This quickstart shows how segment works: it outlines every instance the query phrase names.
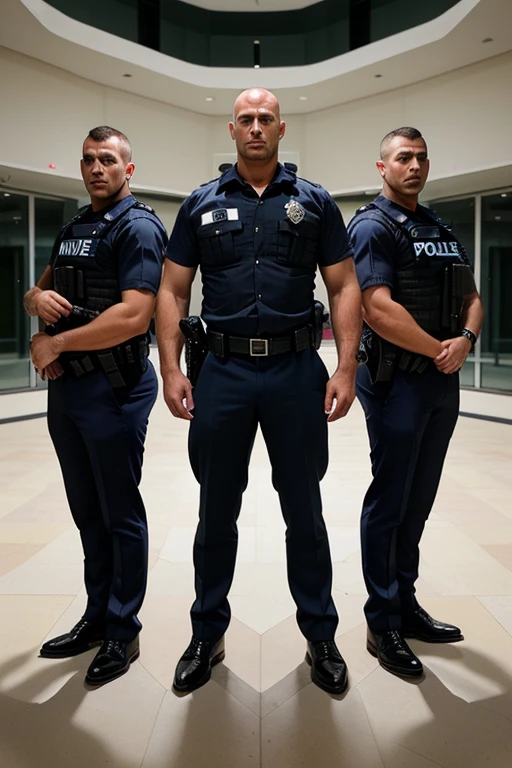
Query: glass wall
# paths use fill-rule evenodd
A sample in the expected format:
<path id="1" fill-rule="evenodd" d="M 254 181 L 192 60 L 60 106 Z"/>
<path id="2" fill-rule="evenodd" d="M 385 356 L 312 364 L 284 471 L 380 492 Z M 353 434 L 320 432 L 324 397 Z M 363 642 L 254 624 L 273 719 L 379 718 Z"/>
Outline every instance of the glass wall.
<path id="1" fill-rule="evenodd" d="M 6 192 L 0 192 L 0 389 L 15 389 L 29 386 L 28 346 L 29 342 L 29 321 L 23 310 L 23 295 L 28 285 L 29 255 L 29 208 L 27 196 Z"/>
<path id="2" fill-rule="evenodd" d="M 0 191 L 0 391 L 23 389 L 36 385 L 35 375 L 29 359 L 29 341 L 32 334 L 37 331 L 37 320 L 28 318 L 23 310 L 23 295 L 37 281 L 48 263 L 54 241 L 64 223 L 70 219 L 77 209 L 77 200 L 54 199 L 8 191 Z"/>
<path id="3" fill-rule="evenodd" d="M 481 290 L 486 309 L 486 319 L 481 337 L 481 353 L 482 359 L 481 388 L 512 392 L 512 306 L 510 289 L 512 285 L 512 191 L 482 197 L 481 275 Z"/>
<path id="4" fill-rule="evenodd" d="M 470 198 L 442 201 L 433 201 L 431 205 L 439 215 L 462 241 L 474 269 L 485 310 L 485 321 L 475 353 L 470 355 L 462 370 L 461 379 L 463 386 L 475 387 L 491 391 L 512 393 L 512 303 L 510 299 L 510 287 L 512 283 L 512 190 L 504 190 L 499 192 L 479 195 Z"/>

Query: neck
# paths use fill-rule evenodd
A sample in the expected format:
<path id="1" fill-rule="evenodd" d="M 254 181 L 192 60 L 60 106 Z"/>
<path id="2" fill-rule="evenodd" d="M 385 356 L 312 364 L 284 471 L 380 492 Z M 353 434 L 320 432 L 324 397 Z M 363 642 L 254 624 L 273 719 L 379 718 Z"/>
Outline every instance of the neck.
<path id="1" fill-rule="evenodd" d="M 264 163 L 255 163 L 240 157 L 237 158 L 237 171 L 242 178 L 256 190 L 264 190 L 270 184 L 274 177 L 278 163 L 277 155 L 270 160 Z"/>
<path id="2" fill-rule="evenodd" d="M 109 198 L 98 199 L 91 197 L 91 207 L 93 212 L 97 212 L 102 210 L 114 204 L 131 195 L 131 192 L 127 183 L 125 181 L 120 190 Z"/>
<path id="3" fill-rule="evenodd" d="M 416 210 L 418 203 L 418 195 L 402 195 L 389 187 L 388 185 L 384 185 L 381 195 L 387 199 L 401 206 L 414 212 Z"/>

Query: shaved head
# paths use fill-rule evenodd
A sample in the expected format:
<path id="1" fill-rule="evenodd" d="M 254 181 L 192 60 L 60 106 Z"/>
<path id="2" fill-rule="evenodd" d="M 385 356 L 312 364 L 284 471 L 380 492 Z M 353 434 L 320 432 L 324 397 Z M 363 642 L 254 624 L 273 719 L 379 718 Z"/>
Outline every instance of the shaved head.
<path id="1" fill-rule="evenodd" d="M 426 149 L 426 143 L 421 133 L 418 129 L 411 127 L 402 127 L 389 132 L 382 140 L 380 146 L 380 156 L 381 160 L 385 160 L 389 154 L 390 146 L 396 137 L 404 138 L 413 141 L 422 140 Z"/>
<path id="2" fill-rule="evenodd" d="M 280 121 L 280 107 L 276 96 L 270 90 L 256 87 L 245 90 L 239 94 L 234 103 L 233 112 L 233 122 L 236 122 L 236 118 L 238 113 L 242 107 L 253 106 L 258 106 L 264 102 L 267 107 L 272 109 L 277 120 Z"/>
<path id="3" fill-rule="evenodd" d="M 86 139 L 91 139 L 95 142 L 100 143 L 112 138 L 118 142 L 119 150 L 124 160 L 128 163 L 131 161 L 132 154 L 132 150 L 130 142 L 126 135 L 120 131 L 109 126 L 98 126 L 98 127 L 91 129 Z"/>

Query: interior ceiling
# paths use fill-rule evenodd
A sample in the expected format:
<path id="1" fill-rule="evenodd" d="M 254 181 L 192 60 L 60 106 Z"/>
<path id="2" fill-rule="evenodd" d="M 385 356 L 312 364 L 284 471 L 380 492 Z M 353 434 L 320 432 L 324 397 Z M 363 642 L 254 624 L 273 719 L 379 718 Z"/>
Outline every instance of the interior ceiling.
<path id="1" fill-rule="evenodd" d="M 242 89 L 256 83 L 277 92 L 284 115 L 312 112 L 403 87 L 512 50 L 512 2 L 508 0 L 463 0 L 441 17 L 426 24 L 320 63 L 301 67 L 263 68 L 255 72 L 247 69 L 202 67 L 181 61 L 89 27 L 62 14 L 40 0 L 3 0 L 0 4 L 0 45 L 101 84 L 207 115 L 227 115 L 231 112 L 233 100 Z"/>
<path id="2" fill-rule="evenodd" d="M 296 10 L 319 3 L 323 0 L 181 0 L 189 5 L 193 5 L 205 9 L 213 11 L 234 12 L 262 12 L 283 11 Z"/>

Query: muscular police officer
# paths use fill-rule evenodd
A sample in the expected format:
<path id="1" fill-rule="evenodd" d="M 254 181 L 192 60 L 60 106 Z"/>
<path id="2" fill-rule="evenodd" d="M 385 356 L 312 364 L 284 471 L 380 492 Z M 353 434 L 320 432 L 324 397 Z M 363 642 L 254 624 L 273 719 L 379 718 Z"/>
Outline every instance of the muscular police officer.
<path id="1" fill-rule="evenodd" d="M 364 499 L 361 524 L 363 571 L 369 596 L 364 609 L 368 625 L 367 647 L 385 669 L 398 675 L 422 676 L 422 665 L 403 638 L 414 638 L 428 642 L 454 642 L 464 639 L 459 628 L 433 619 L 416 601 L 414 585 L 418 577 L 420 539 L 437 491 L 448 446 L 459 414 L 459 371 L 478 336 L 483 320 L 483 309 L 463 246 L 433 212 L 417 203 L 429 171 L 426 142 L 415 128 L 400 128 L 384 137 L 377 167 L 383 180 L 383 192 L 370 204 L 360 209 L 349 224 L 359 282 L 363 293 L 364 343 L 368 360 L 357 372 L 357 394 L 364 408 L 371 449 L 373 480 Z"/>
<path id="2" fill-rule="evenodd" d="M 192 468 L 201 486 L 199 520 L 194 546 L 196 598 L 191 610 L 193 638 L 177 666 L 173 687 L 179 691 L 190 691 L 209 681 L 212 665 L 224 658 L 224 636 L 231 617 L 227 597 L 233 577 L 237 547 L 237 520 L 248 479 L 248 465 L 258 424 L 261 428 L 271 460 L 273 485 L 278 492 L 285 521 L 289 584 L 297 609 L 298 624 L 307 641 L 307 657 L 314 683 L 335 694 L 347 687 L 347 669 L 334 641 L 338 618 L 331 594 L 332 570 L 328 540 L 322 513 L 319 483 L 327 468 L 327 423 L 346 415 L 354 398 L 355 358 L 360 322 L 360 295 L 345 227 L 336 204 L 322 187 L 303 180 L 278 163 L 278 145 L 285 131 L 276 97 L 266 89 L 245 90 L 236 100 L 229 132 L 236 143 L 238 162 L 218 179 L 195 190 L 181 208 L 168 247 L 161 292 L 157 302 L 157 326 L 165 399 L 173 415 L 190 420 L 189 449 Z M 182 340 L 177 323 L 188 311 L 191 283 L 199 265 L 203 284 L 202 318 L 206 322 L 209 350 L 194 391 L 178 366 Z M 320 267 L 330 298 L 332 323 L 339 353 L 339 364 L 331 379 L 313 345 L 310 325 L 316 267 Z"/>
<path id="3" fill-rule="evenodd" d="M 92 203 L 65 226 L 56 241 L 50 262 L 37 285 L 26 294 L 25 305 L 28 315 L 37 315 L 47 324 L 46 333 L 36 333 L 31 342 L 32 361 L 42 377 L 48 379 L 48 425 L 61 467 L 71 512 L 79 530 L 84 552 L 84 576 L 88 602 L 82 618 L 69 632 L 43 643 L 40 656 L 57 658 L 77 655 L 94 646 L 101 646 L 85 675 L 88 685 L 101 685 L 127 671 L 131 662 L 138 657 L 141 623 L 137 617 L 146 589 L 148 536 L 144 505 L 138 489 L 148 417 L 157 395 L 156 375 L 148 359 L 147 331 L 153 313 L 167 237 L 162 224 L 150 209 L 131 195 L 128 182 L 134 171 L 129 140 L 117 130 L 104 126 L 91 130 L 84 143 L 80 170 Z"/>

